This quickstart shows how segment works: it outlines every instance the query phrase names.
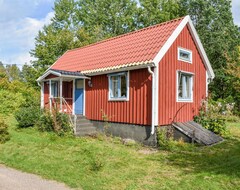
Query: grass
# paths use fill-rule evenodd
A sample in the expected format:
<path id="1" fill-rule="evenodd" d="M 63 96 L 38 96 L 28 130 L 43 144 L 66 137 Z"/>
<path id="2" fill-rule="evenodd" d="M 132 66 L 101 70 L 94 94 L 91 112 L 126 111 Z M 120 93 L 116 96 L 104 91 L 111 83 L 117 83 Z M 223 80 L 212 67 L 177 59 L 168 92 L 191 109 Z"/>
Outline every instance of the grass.
<path id="1" fill-rule="evenodd" d="M 178 149 L 175 151 L 153 151 L 140 145 L 130 146 L 123 145 L 120 139 L 101 136 L 97 138 L 76 138 L 66 137 L 62 138 L 50 133 L 42 133 L 32 128 L 18 130 L 16 127 L 16 121 L 10 116 L 7 121 L 11 127 L 9 131 L 11 135 L 11 140 L 4 144 L 0 145 L 0 163 L 28 172 L 37 174 L 43 176 L 44 178 L 56 180 L 62 182 L 71 187 L 79 189 L 125 189 L 129 190 L 140 189 L 182 189 L 186 190 L 191 189 L 212 189 L 240 189 L 240 123 L 230 123 L 229 127 L 232 137 L 217 145 L 209 147 L 203 147 Z M 151 154 L 144 154 L 150 152 L 154 152 Z"/>

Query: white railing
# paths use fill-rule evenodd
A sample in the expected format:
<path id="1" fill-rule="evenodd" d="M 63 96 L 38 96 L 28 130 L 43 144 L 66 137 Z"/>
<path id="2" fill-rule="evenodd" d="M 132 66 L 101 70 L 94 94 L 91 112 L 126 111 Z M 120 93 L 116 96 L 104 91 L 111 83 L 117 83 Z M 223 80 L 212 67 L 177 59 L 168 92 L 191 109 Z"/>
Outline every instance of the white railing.
<path id="1" fill-rule="evenodd" d="M 73 111 L 71 107 L 67 101 L 66 100 L 66 99 L 70 100 L 72 100 L 72 98 L 68 98 L 64 99 L 66 98 L 60 97 L 52 97 L 48 98 L 50 99 L 50 111 L 52 111 L 52 107 L 54 106 L 58 108 L 58 102 L 60 106 L 60 110 L 58 111 L 66 113 L 69 117 L 69 119 L 70 123 L 73 128 L 74 134 L 76 134 L 76 125 L 77 117 L 74 113 L 73 115 Z M 71 116 L 72 114 L 73 118 Z"/>

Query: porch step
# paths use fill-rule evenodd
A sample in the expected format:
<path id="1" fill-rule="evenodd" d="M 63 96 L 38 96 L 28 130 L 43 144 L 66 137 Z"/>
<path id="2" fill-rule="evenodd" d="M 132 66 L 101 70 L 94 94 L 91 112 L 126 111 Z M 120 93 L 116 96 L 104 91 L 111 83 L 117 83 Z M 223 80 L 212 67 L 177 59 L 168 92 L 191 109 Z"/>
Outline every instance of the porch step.
<path id="1" fill-rule="evenodd" d="M 78 136 L 82 136 L 93 135 L 97 133 L 96 127 L 94 127 L 92 123 L 91 124 L 90 120 L 86 119 L 87 118 L 81 115 L 77 115 L 76 124 L 76 135 Z"/>

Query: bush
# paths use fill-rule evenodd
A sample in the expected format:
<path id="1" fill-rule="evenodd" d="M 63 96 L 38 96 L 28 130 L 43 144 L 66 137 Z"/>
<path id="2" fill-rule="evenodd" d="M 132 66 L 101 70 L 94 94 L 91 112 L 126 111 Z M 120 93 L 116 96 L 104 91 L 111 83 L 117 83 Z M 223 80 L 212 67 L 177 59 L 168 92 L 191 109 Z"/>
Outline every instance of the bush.
<path id="1" fill-rule="evenodd" d="M 202 103 L 200 110 L 198 115 L 194 116 L 194 121 L 200 124 L 205 128 L 211 131 L 224 137 L 228 136 L 229 132 L 227 129 L 226 124 L 226 115 L 223 114 L 226 114 L 226 110 L 230 116 L 231 114 L 231 109 L 224 110 L 226 109 L 224 108 L 229 106 L 223 106 L 222 103 L 218 102 L 215 102 L 211 100 L 207 101 L 205 99 Z"/>
<path id="2" fill-rule="evenodd" d="M 4 143 L 9 140 L 10 140 L 10 136 L 8 132 L 8 126 L 5 122 L 0 120 L 0 144 Z"/>
<path id="3" fill-rule="evenodd" d="M 40 109 L 39 107 L 35 107 L 31 106 L 32 107 L 23 107 L 19 109 L 19 110 L 15 112 L 15 117 L 18 123 L 18 127 L 23 128 L 30 127 L 35 125 L 36 121 L 38 121 L 40 113 Z"/>
<path id="4" fill-rule="evenodd" d="M 44 131 L 51 132 L 51 131 L 56 133 L 60 136 L 62 136 L 66 134 L 72 134 L 73 131 L 70 122 L 69 117 L 67 114 L 61 113 L 56 109 L 53 109 L 51 114 L 49 111 L 43 111 L 43 112 L 40 116 L 38 121 L 36 124 L 37 128 L 41 131 L 43 132 Z"/>

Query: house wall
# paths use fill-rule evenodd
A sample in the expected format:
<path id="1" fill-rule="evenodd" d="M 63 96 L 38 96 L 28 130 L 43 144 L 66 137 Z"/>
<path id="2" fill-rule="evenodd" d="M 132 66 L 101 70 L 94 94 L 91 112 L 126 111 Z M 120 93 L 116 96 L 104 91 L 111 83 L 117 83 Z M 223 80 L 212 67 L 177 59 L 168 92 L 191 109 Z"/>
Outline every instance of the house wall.
<path id="1" fill-rule="evenodd" d="M 68 82 L 67 81 L 63 81 L 62 87 L 63 89 L 62 94 L 65 99 L 72 110 L 72 103 L 73 101 L 72 102 L 73 94 L 72 96 L 73 89 L 72 91 L 73 86 L 73 82 L 72 81 Z M 49 108 L 49 82 L 44 82 L 44 106 L 45 108 Z M 66 107 L 62 108 L 65 109 L 65 108 Z"/>
<path id="2" fill-rule="evenodd" d="M 159 110 L 158 115 L 159 121 L 159 125 L 165 125 L 169 124 L 173 121 L 183 122 L 188 121 L 193 119 L 193 116 L 197 114 L 200 106 L 201 100 L 206 97 L 206 70 L 202 60 L 199 54 L 195 44 L 187 27 L 186 26 L 163 58 L 159 64 Z M 185 102 L 177 102 L 177 83 L 176 85 L 177 70 L 180 70 L 194 73 L 193 82 L 194 80 L 193 93 L 193 103 Z M 192 51 L 192 64 L 185 62 L 177 60 L 178 46 Z"/>
<path id="3" fill-rule="evenodd" d="M 129 71 L 130 80 L 129 87 L 129 101 L 108 101 L 108 79 L 107 75 L 100 75 L 91 77 L 92 87 L 88 87 L 88 80 L 86 80 L 86 101 L 85 114 L 88 119 L 94 120 L 103 121 L 103 114 L 107 114 L 108 121 L 114 122 L 135 124 L 142 125 L 151 125 L 151 101 L 152 103 L 151 94 L 151 86 L 152 88 L 151 76 L 146 69 L 140 69 L 136 70 Z"/>
<path id="4" fill-rule="evenodd" d="M 47 108 L 48 108 L 49 104 L 49 84 L 46 83 L 48 82 L 44 82 L 44 107 Z"/>

